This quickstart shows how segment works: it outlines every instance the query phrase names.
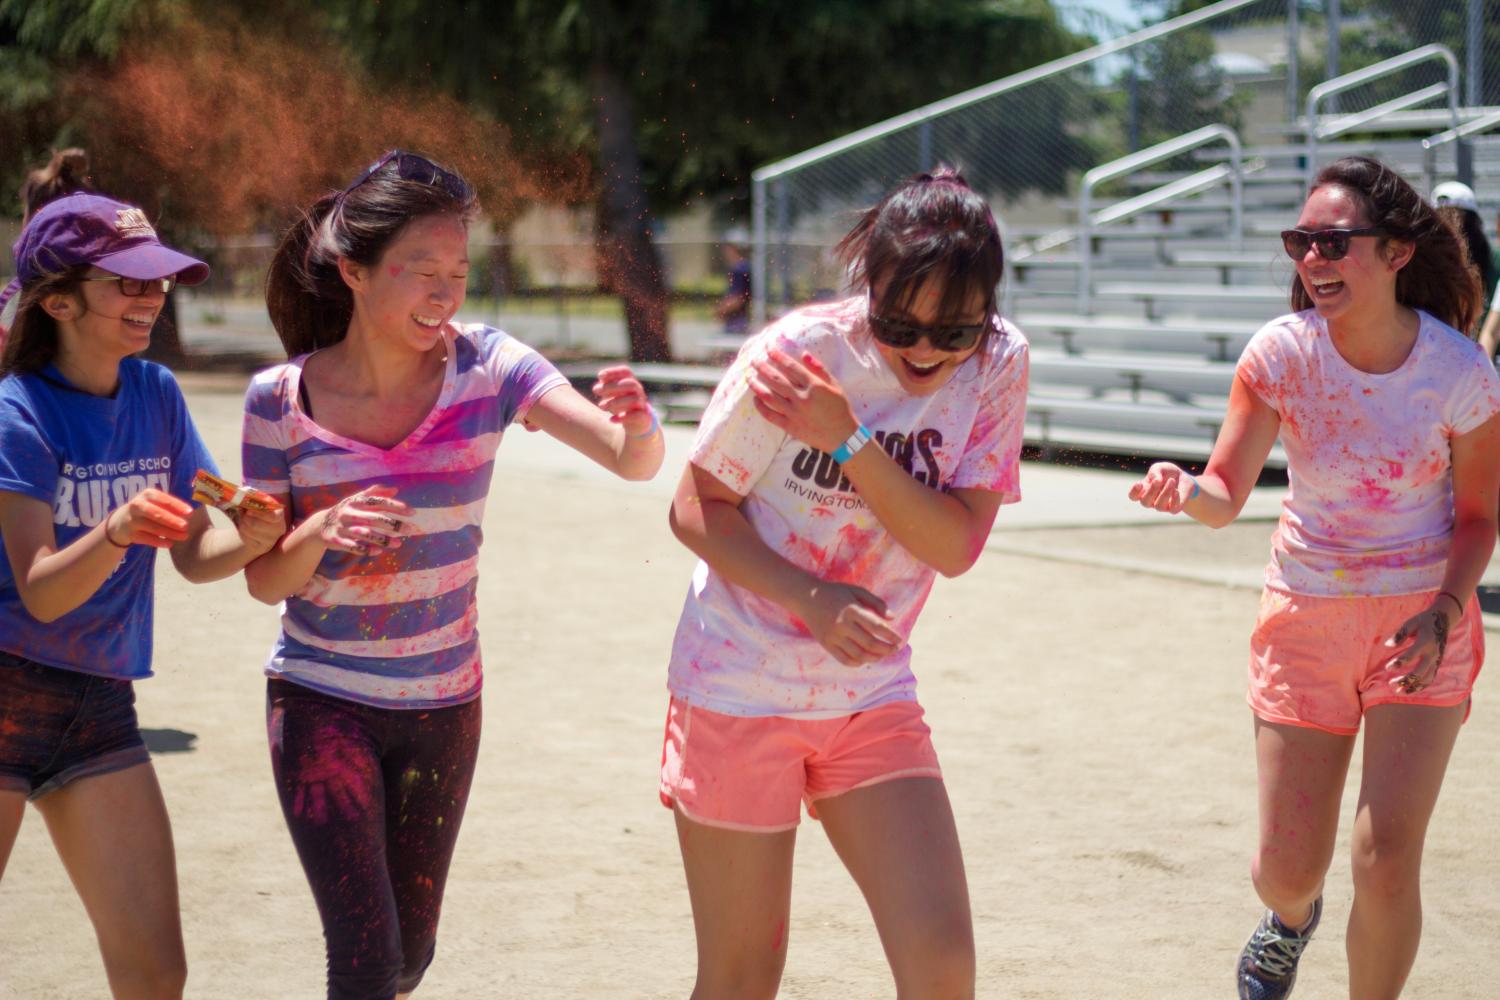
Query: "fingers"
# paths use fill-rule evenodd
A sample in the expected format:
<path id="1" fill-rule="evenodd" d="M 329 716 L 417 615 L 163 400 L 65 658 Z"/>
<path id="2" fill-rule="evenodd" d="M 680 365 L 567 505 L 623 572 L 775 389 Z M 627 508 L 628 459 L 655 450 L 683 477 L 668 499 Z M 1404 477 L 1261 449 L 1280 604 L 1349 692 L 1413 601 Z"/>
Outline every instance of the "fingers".
<path id="1" fill-rule="evenodd" d="M 768 411 L 785 421 L 789 414 L 786 397 L 774 391 L 757 377 L 753 375 L 748 383 L 753 395 L 757 409 L 762 411 L 763 415 Z M 771 422 L 777 423 L 776 419 Z"/>
<path id="2" fill-rule="evenodd" d="M 192 514 L 193 509 L 191 505 L 171 494 L 155 488 L 148 488 L 137 494 L 138 498 L 166 511 L 185 519 Z"/>
<path id="3" fill-rule="evenodd" d="M 885 601 L 877 595 L 867 589 L 853 585 L 849 585 L 851 590 L 858 601 L 874 611 L 882 617 L 889 617 L 889 611 Z"/>

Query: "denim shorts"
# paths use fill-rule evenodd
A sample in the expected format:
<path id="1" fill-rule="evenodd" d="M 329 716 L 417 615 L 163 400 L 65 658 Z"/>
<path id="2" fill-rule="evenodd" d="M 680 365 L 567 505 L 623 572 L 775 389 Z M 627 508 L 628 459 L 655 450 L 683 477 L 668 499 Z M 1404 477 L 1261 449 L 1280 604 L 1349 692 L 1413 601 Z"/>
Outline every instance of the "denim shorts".
<path id="1" fill-rule="evenodd" d="M 133 683 L 51 667 L 0 650 L 0 790 L 23 791 L 32 801 L 77 779 L 121 770 L 150 761 L 135 714 Z"/>

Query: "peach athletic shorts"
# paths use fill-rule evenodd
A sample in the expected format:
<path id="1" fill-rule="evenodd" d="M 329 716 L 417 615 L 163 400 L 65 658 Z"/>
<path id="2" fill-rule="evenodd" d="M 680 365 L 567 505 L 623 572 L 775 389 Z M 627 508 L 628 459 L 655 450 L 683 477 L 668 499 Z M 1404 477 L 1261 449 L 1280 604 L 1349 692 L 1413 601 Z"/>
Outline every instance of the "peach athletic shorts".
<path id="1" fill-rule="evenodd" d="M 1363 713 L 1377 704 L 1395 703 L 1446 707 L 1464 703 L 1469 697 L 1483 661 L 1484 643 L 1480 609 L 1475 597 L 1449 635 L 1444 658 L 1431 684 L 1409 695 L 1389 683 L 1405 671 L 1384 671 L 1381 666 L 1394 652 L 1384 644 L 1407 619 L 1432 604 L 1436 592 L 1380 597 L 1323 597 L 1266 589 L 1262 596 L 1257 624 L 1252 636 L 1247 700 L 1254 713 L 1264 721 L 1306 726 L 1346 736 L 1357 733 Z"/>
<path id="2" fill-rule="evenodd" d="M 817 800 L 881 782 L 906 777 L 942 777 L 922 707 L 914 701 L 891 702 L 847 716 L 813 720 L 779 717 L 744 717 L 712 712 L 672 697 L 667 716 L 659 790 L 662 803 L 694 821 L 716 827 L 754 832 L 777 832 L 797 827 L 803 800 L 815 820 Z"/>

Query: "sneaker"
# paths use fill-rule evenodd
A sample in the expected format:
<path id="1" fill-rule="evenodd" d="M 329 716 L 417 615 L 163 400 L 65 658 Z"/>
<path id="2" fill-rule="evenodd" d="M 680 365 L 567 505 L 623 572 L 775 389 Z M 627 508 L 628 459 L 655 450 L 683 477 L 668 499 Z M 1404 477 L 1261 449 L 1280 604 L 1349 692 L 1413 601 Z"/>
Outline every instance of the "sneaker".
<path id="1" fill-rule="evenodd" d="M 1295 981 L 1298 962 L 1321 918 L 1322 896 L 1314 901 L 1311 919 L 1300 932 L 1290 929 L 1268 910 L 1245 946 L 1239 958 L 1236 975 L 1239 1000 L 1282 1000 L 1290 996 Z"/>

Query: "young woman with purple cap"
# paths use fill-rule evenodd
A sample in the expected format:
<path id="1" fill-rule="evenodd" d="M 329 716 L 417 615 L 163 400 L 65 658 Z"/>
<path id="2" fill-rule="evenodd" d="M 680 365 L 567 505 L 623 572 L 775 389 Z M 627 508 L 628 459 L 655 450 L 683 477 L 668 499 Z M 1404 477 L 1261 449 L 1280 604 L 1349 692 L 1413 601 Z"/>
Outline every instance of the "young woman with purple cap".
<path id="1" fill-rule="evenodd" d="M 585 399 L 537 352 L 494 328 L 454 321 L 466 294 L 468 225 L 478 206 L 465 180 L 420 155 L 393 150 L 342 191 L 320 199 L 284 237 L 267 277 L 267 308 L 291 360 L 256 376 L 247 394 L 243 453 L 247 482 L 289 504 L 295 526 L 276 548 L 246 569 L 252 595 L 282 606 L 282 629 L 268 662 L 268 738 L 282 808 L 323 921 L 329 996 L 341 1000 L 387 1000 L 414 990 L 433 958 L 441 903 L 477 757 L 482 675 L 475 600 L 481 519 L 502 434 L 513 422 L 544 431 L 627 480 L 650 479 L 663 461 L 663 437 L 640 384 L 626 367 L 606 368 L 595 386 L 598 405 Z"/>
<path id="2" fill-rule="evenodd" d="M 112 991 L 117 998 L 179 997 L 186 977 L 170 827 L 162 796 L 134 715 L 132 681 L 151 675 L 154 550 L 167 548 L 179 573 L 196 583 L 227 577 L 270 548 L 283 531 L 281 515 L 246 513 L 231 527 L 212 527 L 206 509 L 189 505 L 196 469 L 216 470 L 169 371 L 131 356 L 147 346 L 153 324 L 174 282 L 201 283 L 207 265 L 162 245 L 142 210 L 101 196 L 76 193 L 47 204 L 28 222 L 16 246 L 21 305 L 0 361 L 0 800 L 0 874 L 15 840 L 28 798 L 38 807 L 95 927 Z"/>

